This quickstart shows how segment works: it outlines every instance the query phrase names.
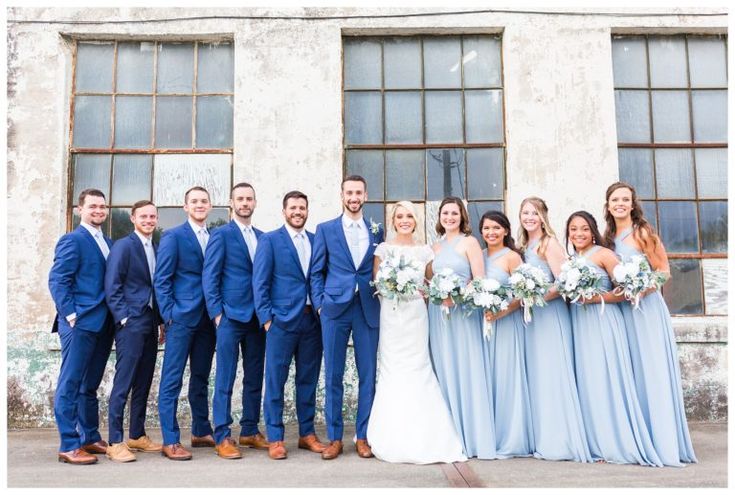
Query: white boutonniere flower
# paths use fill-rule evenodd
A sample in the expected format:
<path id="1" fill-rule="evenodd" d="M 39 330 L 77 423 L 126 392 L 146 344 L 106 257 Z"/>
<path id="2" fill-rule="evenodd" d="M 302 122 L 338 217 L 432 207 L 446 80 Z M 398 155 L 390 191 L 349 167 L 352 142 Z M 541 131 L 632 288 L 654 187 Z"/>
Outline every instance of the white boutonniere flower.
<path id="1" fill-rule="evenodd" d="M 374 222 L 372 218 L 370 218 L 370 230 L 373 235 L 378 235 L 380 231 L 381 225 L 381 223 Z"/>

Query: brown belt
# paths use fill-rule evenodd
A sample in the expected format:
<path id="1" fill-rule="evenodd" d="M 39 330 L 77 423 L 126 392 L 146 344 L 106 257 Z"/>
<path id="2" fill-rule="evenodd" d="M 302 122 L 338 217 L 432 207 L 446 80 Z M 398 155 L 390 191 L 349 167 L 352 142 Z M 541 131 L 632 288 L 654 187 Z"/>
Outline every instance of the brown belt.
<path id="1" fill-rule="evenodd" d="M 310 305 L 306 305 L 304 308 L 304 313 L 307 314 L 311 314 L 312 312 L 312 306 Z"/>

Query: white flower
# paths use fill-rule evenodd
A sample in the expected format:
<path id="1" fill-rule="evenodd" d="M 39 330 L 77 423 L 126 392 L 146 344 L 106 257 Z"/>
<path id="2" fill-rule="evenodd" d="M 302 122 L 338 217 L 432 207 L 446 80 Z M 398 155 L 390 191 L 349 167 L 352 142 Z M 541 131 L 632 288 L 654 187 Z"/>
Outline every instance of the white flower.
<path id="1" fill-rule="evenodd" d="M 571 284 L 576 285 L 579 280 L 581 276 L 581 271 L 577 268 L 572 268 L 567 272 L 566 277 L 567 281 L 573 283 Z"/>
<path id="2" fill-rule="evenodd" d="M 536 286 L 536 284 L 531 278 L 527 279 L 525 285 L 527 289 L 531 290 L 535 288 Z"/>
<path id="3" fill-rule="evenodd" d="M 517 272 L 512 274 L 509 278 L 509 282 L 511 285 L 515 285 L 521 283 L 524 279 L 523 275 Z"/>
<path id="4" fill-rule="evenodd" d="M 624 283 L 627 273 L 627 271 L 624 264 L 618 264 L 613 270 L 613 275 L 616 281 L 620 283 Z"/>
<path id="5" fill-rule="evenodd" d="M 489 278 L 487 278 L 482 280 L 482 286 L 483 290 L 488 291 L 495 291 L 500 287 L 500 283 L 497 280 Z"/>
<path id="6" fill-rule="evenodd" d="M 448 293 L 452 291 L 455 287 L 452 281 L 448 279 L 444 279 L 440 281 L 439 286 L 440 291 Z"/>
<path id="7" fill-rule="evenodd" d="M 412 275 L 413 275 L 409 270 L 406 270 L 398 272 L 396 279 L 397 282 L 400 290 L 402 289 L 404 285 L 414 279 Z"/>
<path id="8" fill-rule="evenodd" d="M 374 222 L 372 218 L 370 218 L 370 229 L 372 234 L 374 235 L 378 235 L 380 231 L 381 224 L 377 222 Z"/>

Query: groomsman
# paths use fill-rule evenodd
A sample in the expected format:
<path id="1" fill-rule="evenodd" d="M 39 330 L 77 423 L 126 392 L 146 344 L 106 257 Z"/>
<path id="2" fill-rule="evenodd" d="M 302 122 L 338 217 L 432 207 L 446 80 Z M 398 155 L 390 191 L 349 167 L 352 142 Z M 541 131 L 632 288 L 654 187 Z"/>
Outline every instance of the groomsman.
<path id="1" fill-rule="evenodd" d="M 272 459 L 284 459 L 288 456 L 284 443 L 283 409 L 284 399 L 284 386 L 287 380 L 291 361 L 295 358 L 296 411 L 299 423 L 299 448 L 321 453 L 325 447 L 315 435 L 314 422 L 317 382 L 320 370 L 322 351 L 321 330 L 309 298 L 311 246 L 313 242 L 313 235 L 304 229 L 308 216 L 308 197 L 300 191 L 290 191 L 283 199 L 284 226 L 261 236 L 254 263 L 253 286 L 257 316 L 267 330 L 264 411 L 268 438 L 270 442 L 269 455 Z"/>
<path id="2" fill-rule="evenodd" d="M 61 440 L 58 461 L 73 464 L 91 464 L 97 462 L 96 454 L 105 454 L 107 445 L 99 433 L 99 414 L 97 393 L 111 350 L 114 330 L 104 293 L 105 262 L 113 242 L 103 234 L 101 228 L 108 215 L 105 194 L 96 189 L 84 189 L 79 195 L 77 210 L 82 221 L 75 230 L 61 237 L 56 246 L 53 264 L 49 274 L 49 289 L 57 310 L 52 332 L 58 331 L 61 344 L 62 362 L 54 400 L 54 413 Z"/>
<path id="3" fill-rule="evenodd" d="M 215 447 L 213 432 L 208 417 L 208 383 L 215 346 L 215 330 L 206 312 L 202 286 L 202 274 L 204 255 L 209 237 L 205 222 L 211 209 L 209 193 L 202 187 L 196 186 L 186 191 L 184 208 L 189 218 L 181 225 L 164 232 L 158 251 L 154 281 L 155 294 L 166 329 L 166 340 L 159 392 L 159 412 L 163 441 L 162 455 L 172 460 L 189 460 L 193 455 L 180 444 L 180 432 L 177 420 L 177 406 L 187 359 L 190 364 L 190 372 L 188 396 L 192 417 L 191 447 Z"/>
<path id="4" fill-rule="evenodd" d="M 155 443 L 146 435 L 145 426 L 147 402 L 155 368 L 158 327 L 161 323 L 152 283 L 156 263 L 155 256 L 157 247 L 151 239 L 158 224 L 157 207 L 150 200 L 141 200 L 133 205 L 130 219 L 134 226 L 134 232 L 114 243 L 107 261 L 105 280 L 106 301 L 116 324 L 115 338 L 116 360 L 114 380 L 109 402 L 109 444 L 106 454 L 109 459 L 120 462 L 136 461 L 136 456 L 130 451 L 161 452 L 162 444 Z M 123 442 L 123 425 L 124 409 L 131 390 L 129 441 Z"/>
<path id="5" fill-rule="evenodd" d="M 254 310 L 252 283 L 253 261 L 262 231 L 252 227 L 251 220 L 256 204 L 255 190 L 249 183 L 239 183 L 232 188 L 230 204 L 233 211 L 233 219 L 229 224 L 214 231 L 207 246 L 202 279 L 207 311 L 216 328 L 216 371 L 213 404 L 214 437 L 217 445 L 215 449 L 219 456 L 226 459 L 236 459 L 242 457 L 237 445 L 231 438 L 231 401 L 240 348 L 243 355 L 243 365 L 242 416 L 240 422 L 239 445 L 268 450 L 268 442 L 258 430 L 264 369 L 265 343 L 265 332 L 260 325 Z"/>

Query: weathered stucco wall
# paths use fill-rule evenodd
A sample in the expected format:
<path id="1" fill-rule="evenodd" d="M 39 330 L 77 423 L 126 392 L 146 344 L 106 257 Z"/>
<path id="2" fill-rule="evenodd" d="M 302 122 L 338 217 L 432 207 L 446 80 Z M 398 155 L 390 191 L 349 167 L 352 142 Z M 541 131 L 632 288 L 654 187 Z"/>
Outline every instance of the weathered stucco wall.
<path id="1" fill-rule="evenodd" d="M 421 17 L 314 20 L 213 19 L 139 23 L 93 24 L 48 23 L 43 21 L 137 20 L 205 16 L 291 16 L 356 15 L 419 12 L 419 8 L 388 9 L 21 9 L 8 9 L 8 246 L 8 376 L 9 426 L 15 427 L 53 424 L 53 394 L 60 361 L 57 337 L 48 333 L 55 312 L 45 284 L 56 240 L 64 231 L 68 180 L 69 99 L 71 83 L 71 37 L 189 39 L 223 35 L 235 41 L 234 179 L 251 181 L 258 190 L 259 203 L 254 222 L 264 230 L 281 224 L 280 201 L 284 192 L 298 187 L 311 197 L 310 227 L 339 213 L 339 184 L 342 174 L 341 38 L 343 34 L 502 33 L 507 153 L 507 213 L 514 220 L 520 200 L 531 193 L 547 199 L 558 232 L 567 213 L 584 207 L 599 216 L 606 186 L 617 178 L 617 156 L 610 34 L 617 32 L 685 32 L 726 33 L 727 18 L 687 15 L 683 8 L 678 16 L 579 16 L 494 13 Z M 725 317 L 677 318 L 676 329 L 688 412 L 692 418 L 724 419 L 727 411 L 727 325 Z M 707 293 L 726 309 L 726 277 L 708 277 L 705 266 L 705 279 L 711 283 Z M 99 395 L 108 396 L 113 369 L 110 365 Z M 348 385 L 347 413 L 352 414 L 356 388 Z M 347 380 L 355 384 L 354 367 L 350 367 Z M 689 9 L 692 13 L 714 12 L 718 9 Z M 151 406 L 155 405 L 157 381 L 151 395 Z M 239 414 L 239 401 L 235 401 L 233 413 Z M 157 420 L 153 407 L 150 421 Z"/>

